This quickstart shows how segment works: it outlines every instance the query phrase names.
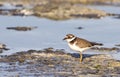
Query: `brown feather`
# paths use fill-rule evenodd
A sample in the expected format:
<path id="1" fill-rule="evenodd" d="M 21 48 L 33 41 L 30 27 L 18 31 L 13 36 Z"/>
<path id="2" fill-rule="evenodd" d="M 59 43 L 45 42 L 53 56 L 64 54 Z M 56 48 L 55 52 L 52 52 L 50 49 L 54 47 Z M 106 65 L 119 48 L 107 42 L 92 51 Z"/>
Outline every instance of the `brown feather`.
<path id="1" fill-rule="evenodd" d="M 75 39 L 70 42 L 70 44 L 72 44 L 76 43 L 77 46 L 81 48 L 90 47 L 91 47 L 95 45 L 102 45 L 104 44 L 93 42 L 91 42 L 81 38 L 77 37 Z"/>
<path id="2" fill-rule="evenodd" d="M 97 45 L 102 46 L 104 44 L 101 43 L 91 42 L 92 46 Z"/>
<path id="3" fill-rule="evenodd" d="M 78 47 L 82 48 L 87 47 L 91 47 L 92 45 L 90 42 L 84 39 L 77 37 L 69 43 L 74 44 L 76 41 L 76 45 L 78 45 Z"/>

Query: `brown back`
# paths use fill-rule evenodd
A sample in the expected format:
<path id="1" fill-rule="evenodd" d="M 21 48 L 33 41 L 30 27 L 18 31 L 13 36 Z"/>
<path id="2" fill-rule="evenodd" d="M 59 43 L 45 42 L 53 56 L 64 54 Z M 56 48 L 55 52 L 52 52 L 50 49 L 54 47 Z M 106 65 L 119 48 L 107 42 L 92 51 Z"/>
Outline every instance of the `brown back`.
<path id="1" fill-rule="evenodd" d="M 92 43 L 84 39 L 77 37 L 69 43 L 74 44 L 76 41 L 76 45 L 77 45 L 81 48 L 94 46 L 91 44 Z"/>

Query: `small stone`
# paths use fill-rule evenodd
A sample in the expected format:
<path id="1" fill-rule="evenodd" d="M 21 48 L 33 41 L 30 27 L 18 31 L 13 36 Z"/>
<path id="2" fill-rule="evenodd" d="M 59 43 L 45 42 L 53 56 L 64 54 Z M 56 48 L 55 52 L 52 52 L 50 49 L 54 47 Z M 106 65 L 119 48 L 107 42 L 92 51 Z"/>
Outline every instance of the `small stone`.
<path id="1" fill-rule="evenodd" d="M 77 27 L 77 29 L 81 30 L 82 29 L 84 28 L 82 27 Z"/>
<path id="2" fill-rule="evenodd" d="M 38 27 L 31 27 L 25 26 L 27 27 L 23 26 L 18 26 L 16 27 L 7 27 L 6 29 L 10 30 L 23 31 L 29 31 L 34 29 Z"/>

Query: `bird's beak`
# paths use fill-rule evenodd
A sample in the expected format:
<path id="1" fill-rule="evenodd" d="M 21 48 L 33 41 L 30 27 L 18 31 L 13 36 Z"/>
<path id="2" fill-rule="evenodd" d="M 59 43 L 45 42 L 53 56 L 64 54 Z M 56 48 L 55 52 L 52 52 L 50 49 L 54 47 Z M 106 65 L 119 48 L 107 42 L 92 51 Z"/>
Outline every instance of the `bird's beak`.
<path id="1" fill-rule="evenodd" d="M 68 39 L 66 38 L 66 37 L 62 39 L 64 40 Z"/>

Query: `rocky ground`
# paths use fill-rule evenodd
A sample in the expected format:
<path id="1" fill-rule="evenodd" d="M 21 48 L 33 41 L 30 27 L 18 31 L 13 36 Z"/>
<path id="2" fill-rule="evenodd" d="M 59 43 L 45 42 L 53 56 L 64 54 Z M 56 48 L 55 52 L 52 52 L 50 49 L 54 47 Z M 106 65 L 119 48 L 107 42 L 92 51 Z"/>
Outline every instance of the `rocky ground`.
<path id="1" fill-rule="evenodd" d="M 103 11 L 89 8 L 82 6 L 73 5 L 69 4 L 59 4 L 61 5 L 55 4 L 48 4 L 46 5 L 39 5 L 34 7 L 33 9 L 35 13 L 34 13 L 36 16 L 49 18 L 50 19 L 58 20 L 62 20 L 74 18 L 81 18 L 79 17 L 86 18 L 99 18 L 104 17 L 110 15 L 110 14 Z"/>
<path id="2" fill-rule="evenodd" d="M 39 3 L 35 4 L 31 1 L 27 0 L 29 1 L 24 2 L 23 0 L 24 4 L 23 3 L 15 2 L 13 2 L 18 4 L 14 4 L 8 1 L 10 3 L 11 3 L 12 6 L 21 7 L 21 9 L 0 9 L 0 14 L 5 15 L 24 16 L 28 16 L 33 15 L 39 17 L 43 17 L 54 20 L 64 20 L 74 18 L 97 18 L 97 19 L 108 16 L 115 16 L 116 18 L 120 16 L 119 14 L 114 14 L 108 13 L 104 11 L 96 9 L 89 8 L 82 4 L 76 0 L 76 2 L 72 1 L 66 1 L 66 2 L 62 0 L 58 1 L 54 0 L 49 1 L 47 0 L 35 1 Z M 26 8 L 25 3 L 28 3 L 30 7 L 31 6 L 33 7 L 31 8 Z M 105 3 L 107 2 L 105 1 L 103 1 L 99 2 L 98 0 L 98 3 Z M 4 4 L 5 0 L 3 3 L 3 4 L 1 3 L 1 6 L 5 6 L 3 5 Z M 109 3 L 110 3 L 109 1 L 106 3 Z M 112 3 L 114 2 L 113 0 Z M 116 0 L 115 2 L 117 2 Z M 89 4 L 89 1 L 88 2 Z M 119 6 L 119 3 L 118 4 Z"/>
<path id="3" fill-rule="evenodd" d="M 64 50 L 57 50 L 50 48 L 42 50 L 30 50 L 16 53 L 12 55 L 7 56 L 0 58 L 0 62 L 8 63 L 10 65 L 9 68 L 5 67 L 8 69 L 4 71 L 8 71 L 12 72 L 17 71 L 15 72 L 19 71 L 20 72 L 21 70 L 21 73 L 17 74 L 18 77 L 22 75 L 22 76 L 27 75 L 25 76 L 29 76 L 40 77 L 38 76 L 45 77 L 79 77 L 119 77 L 120 75 L 120 61 L 115 60 L 109 55 L 93 55 L 83 54 L 84 58 L 82 63 L 79 62 L 79 54 L 75 53 L 74 54 L 66 53 L 65 54 Z M 3 67 L 0 67 L 0 71 L 1 69 Z M 24 70 L 23 68 L 22 66 L 24 66 Z M 12 75 L 10 76 L 14 76 L 16 75 Z M 25 74 L 24 73 L 25 71 Z"/>
<path id="4" fill-rule="evenodd" d="M 75 3 L 79 4 L 77 3 L 82 4 L 115 4 L 113 3 L 117 4 L 115 3 L 120 3 L 120 0 L 15 0 L 17 1 L 13 0 L 0 0 L 0 2 L 1 4 L 5 2 L 8 2 L 18 6 L 19 5 L 27 4 L 26 5 L 32 4 L 36 5 L 37 4 L 46 4 L 50 2 L 59 3 L 66 3 L 77 4 Z"/>

